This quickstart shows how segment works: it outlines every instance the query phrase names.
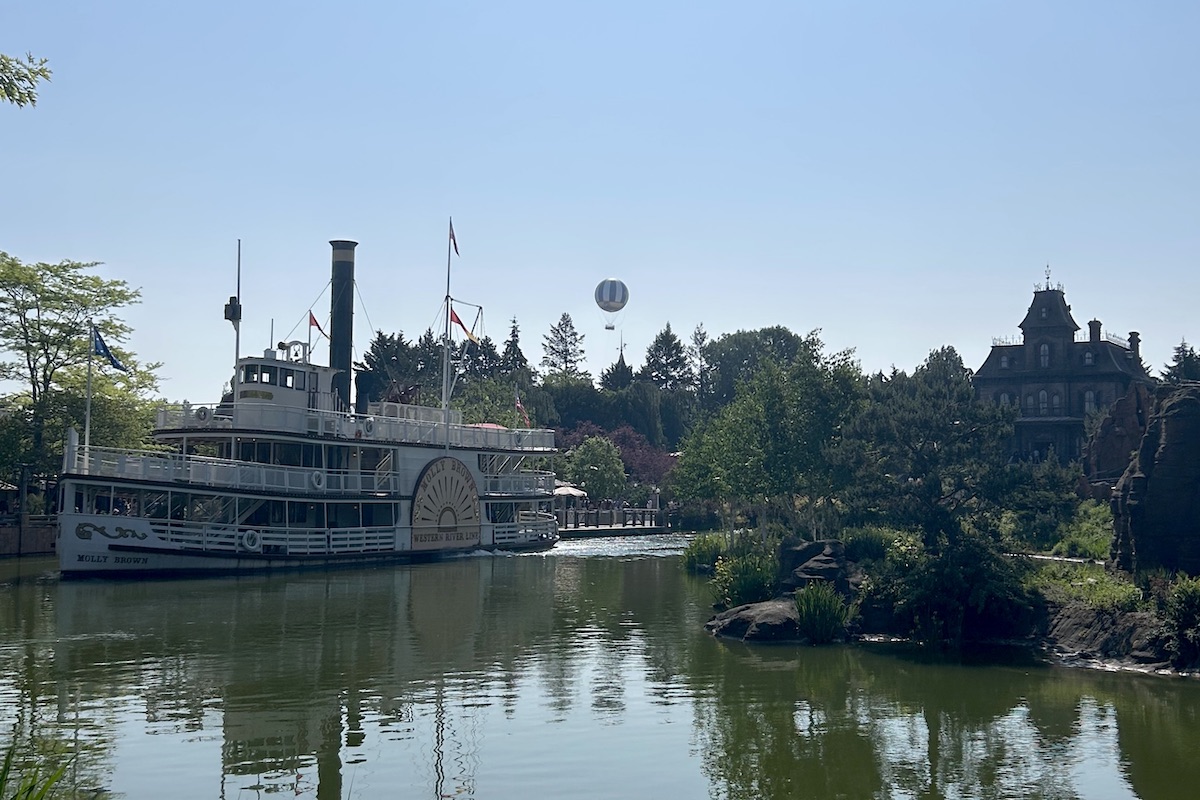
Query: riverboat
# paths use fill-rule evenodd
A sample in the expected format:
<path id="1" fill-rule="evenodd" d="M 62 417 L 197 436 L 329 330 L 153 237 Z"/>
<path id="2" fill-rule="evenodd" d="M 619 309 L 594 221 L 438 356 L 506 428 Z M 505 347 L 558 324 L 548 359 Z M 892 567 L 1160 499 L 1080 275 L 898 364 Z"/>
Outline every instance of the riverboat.
<path id="1" fill-rule="evenodd" d="M 70 430 L 60 480 L 57 549 L 64 577 L 257 571 L 305 567 L 326 567 L 431 558 L 478 550 L 539 550 L 551 548 L 560 538 L 552 510 L 554 474 L 546 463 L 555 451 L 553 431 L 464 423 L 460 412 L 449 409 L 447 378 L 441 408 L 384 400 L 350 405 L 354 242 L 334 241 L 329 367 L 312 363 L 307 342 L 282 342 L 258 355 L 237 358 L 231 389 L 219 403 L 167 406 L 158 411 L 153 437 L 161 449 L 142 451 L 94 447 Z M 241 305 L 233 296 L 225 312 L 237 329 Z M 452 307 L 447 289 L 447 322 Z"/>

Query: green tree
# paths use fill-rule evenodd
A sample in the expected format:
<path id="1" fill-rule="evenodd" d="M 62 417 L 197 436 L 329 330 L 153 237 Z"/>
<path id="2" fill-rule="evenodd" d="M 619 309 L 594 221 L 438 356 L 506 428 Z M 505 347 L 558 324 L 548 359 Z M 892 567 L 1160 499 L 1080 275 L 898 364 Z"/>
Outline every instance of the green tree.
<path id="1" fill-rule="evenodd" d="M 861 375 L 849 352 L 823 356 L 818 339 L 815 347 L 789 364 L 764 363 L 751 380 L 741 386 L 735 398 L 684 440 L 682 454 L 672 479 L 676 489 L 685 500 L 717 499 L 725 503 L 732 516 L 739 509 L 773 515 L 793 525 L 806 521 L 806 526 L 816 535 L 817 508 L 827 508 L 836 482 L 825 454 L 859 400 Z"/>
<path id="2" fill-rule="evenodd" d="M 876 585 L 883 604 L 911 632 L 926 640 L 959 642 L 968 636 L 1008 635 L 1030 605 L 1021 581 L 1021 564 L 1006 556 L 999 542 L 999 513 L 1014 487 L 1014 473 L 1007 465 L 1007 447 L 1015 409 L 976 401 L 970 373 L 952 347 L 934 351 L 911 375 L 895 370 L 890 376 L 876 375 L 868 382 L 869 402 L 849 424 L 835 455 L 848 470 L 842 497 L 859 524 L 872 522 L 920 532 L 912 547 L 900 548 L 892 569 L 879 575 Z"/>
<path id="3" fill-rule="evenodd" d="M 110 379 L 114 391 L 135 403 L 139 392 L 154 391 L 157 364 L 137 365 L 131 353 L 120 348 L 131 329 L 115 315 L 119 309 L 139 301 L 140 293 L 120 280 L 105 280 L 90 272 L 98 264 L 75 262 L 25 264 L 0 250 L 0 348 L 9 358 L 0 362 L 0 378 L 16 382 L 24 388 L 9 399 L 13 417 L 28 424 L 28 440 L 19 459 L 44 475 L 57 471 L 58 453 L 51 453 L 46 429 L 53 419 L 61 421 L 69 415 L 64 404 L 67 395 L 79 392 L 80 370 L 86 370 L 90 348 L 89 326 L 95 324 L 113 353 L 132 371 Z M 106 393 L 105 367 L 97 366 L 94 403 Z M 118 444 L 98 437 L 92 444 Z M 97 406 L 93 408 L 95 425 L 100 423 Z"/>
<path id="4" fill-rule="evenodd" d="M 500 369 L 501 357 L 492 339 L 488 336 L 483 336 L 477 344 L 466 340 L 459 347 L 458 361 L 460 372 L 469 382 L 500 377 Z"/>
<path id="5" fill-rule="evenodd" d="M 707 349 L 709 342 L 709 337 L 702 323 L 696 326 L 693 330 L 688 348 L 688 356 L 695 382 L 696 395 L 701 404 L 704 404 L 708 395 L 711 382 L 710 373 L 711 369 L 707 357 Z"/>
<path id="6" fill-rule="evenodd" d="M 1183 340 L 1174 350 L 1174 356 L 1172 362 L 1164 367 L 1163 380 L 1168 383 L 1177 384 L 1186 381 L 1200 381 L 1200 356 L 1190 344 Z"/>
<path id="7" fill-rule="evenodd" d="M 527 359 L 520 348 L 519 337 L 519 328 L 517 320 L 514 316 L 511 321 L 510 337 L 506 340 L 500 356 L 499 370 L 502 375 L 509 375 L 521 371 L 528 371 L 530 367 Z"/>
<path id="8" fill-rule="evenodd" d="M 617 361 L 608 368 L 600 373 L 600 388 L 611 391 L 618 391 L 626 388 L 633 382 L 634 374 L 632 368 L 627 365 L 624 359 L 622 350 Z"/>
<path id="9" fill-rule="evenodd" d="M 708 365 L 711 391 L 704 395 L 706 402 L 704 410 L 709 413 L 733 401 L 740 384 L 747 382 L 756 374 L 763 364 L 772 363 L 782 366 L 790 364 L 798 359 L 813 359 L 819 356 L 821 343 L 815 331 L 804 338 L 779 325 L 753 331 L 742 331 L 723 335 L 703 346 L 704 358 Z"/>
<path id="10" fill-rule="evenodd" d="M 582 379 L 591 380 L 591 375 L 581 368 L 584 358 L 583 345 L 584 335 L 578 333 L 569 314 L 564 312 L 558 323 L 552 326 L 549 333 L 543 337 L 544 356 L 541 363 L 549 374 L 574 379 Z"/>
<path id="11" fill-rule="evenodd" d="M 669 321 L 663 330 L 657 335 L 647 350 L 644 365 L 637 375 L 640 379 L 649 381 L 664 391 L 672 392 L 690 388 L 694 381 L 694 376 L 682 343 L 672 330 Z"/>
<path id="12" fill-rule="evenodd" d="M 618 448 L 606 438 L 599 436 L 593 436 L 587 438 L 568 455 L 567 470 L 568 479 L 588 493 L 589 497 L 595 501 L 621 498 L 624 493 L 626 477 Z"/>
<path id="13" fill-rule="evenodd" d="M 391 336 L 378 330 L 364 354 L 362 362 L 355 364 L 355 385 L 360 410 L 365 408 L 365 403 L 385 399 L 400 400 L 410 387 L 418 383 L 415 353 L 401 331 Z"/>
<path id="14" fill-rule="evenodd" d="M 37 84 L 41 81 L 49 82 L 52 74 L 47 59 L 34 57 L 31 53 L 27 53 L 24 60 L 0 54 L 0 99 L 22 107 L 26 105 L 35 106 L 37 101 Z"/>

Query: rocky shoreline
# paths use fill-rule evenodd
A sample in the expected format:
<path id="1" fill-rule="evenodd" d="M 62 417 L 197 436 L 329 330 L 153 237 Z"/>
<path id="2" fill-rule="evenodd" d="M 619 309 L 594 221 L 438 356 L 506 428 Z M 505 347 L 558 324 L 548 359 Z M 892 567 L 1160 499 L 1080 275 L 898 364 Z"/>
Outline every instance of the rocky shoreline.
<path id="1" fill-rule="evenodd" d="M 1048 607 L 1042 629 L 1031 639 L 1020 644 L 1029 647 L 1047 662 L 1070 667 L 1171 676 L 1200 677 L 1200 672 L 1175 670 L 1171 666 L 1161 619 L 1149 612 L 1111 612 L 1098 610 L 1079 603 Z M 800 631 L 795 604 L 790 595 L 768 601 L 740 606 L 718 613 L 705 624 L 705 629 L 714 636 L 752 643 L 807 644 Z M 859 633 L 851 641 L 872 641 L 880 637 L 870 633 Z M 890 642 L 897 641 L 893 636 L 881 637 Z"/>

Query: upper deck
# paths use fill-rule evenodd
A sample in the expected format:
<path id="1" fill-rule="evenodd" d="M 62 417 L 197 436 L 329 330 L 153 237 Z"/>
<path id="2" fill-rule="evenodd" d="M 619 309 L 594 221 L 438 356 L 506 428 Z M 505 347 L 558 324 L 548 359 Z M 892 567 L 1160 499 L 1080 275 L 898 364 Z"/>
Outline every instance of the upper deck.
<path id="1" fill-rule="evenodd" d="M 277 433 L 374 442 L 380 445 L 426 445 L 547 455 L 554 451 L 554 432 L 546 429 L 510 429 L 495 425 L 463 424 L 460 412 L 451 411 L 448 424 L 444 419 L 442 409 L 396 403 L 371 404 L 371 413 L 361 414 L 322 408 L 306 408 L 270 403 L 241 401 L 235 404 L 178 405 L 161 408 L 157 413 L 155 436 L 166 441 L 197 434 L 228 435 L 240 431 Z"/>

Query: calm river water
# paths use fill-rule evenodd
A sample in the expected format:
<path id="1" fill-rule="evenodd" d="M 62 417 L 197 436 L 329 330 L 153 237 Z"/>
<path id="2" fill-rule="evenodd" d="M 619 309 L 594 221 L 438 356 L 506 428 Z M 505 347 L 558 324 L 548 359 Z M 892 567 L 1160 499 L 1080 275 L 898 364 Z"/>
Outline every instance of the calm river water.
<path id="1" fill-rule="evenodd" d="M 1200 795 L 1200 681 L 1054 668 L 1015 661 L 964 664 L 871 646 L 818 648 L 748 646 L 713 640 L 701 628 L 710 611 L 707 587 L 679 567 L 684 536 L 566 541 L 549 554 L 470 557 L 443 563 L 337 572 L 154 582 L 59 582 L 51 560 L 0 563 L 0 709 L 5 745 L 14 733 L 26 747 L 74 755 L 67 781 L 83 797 L 253 798 L 270 794 L 314 798 L 747 798 L 1194 798 Z"/>

